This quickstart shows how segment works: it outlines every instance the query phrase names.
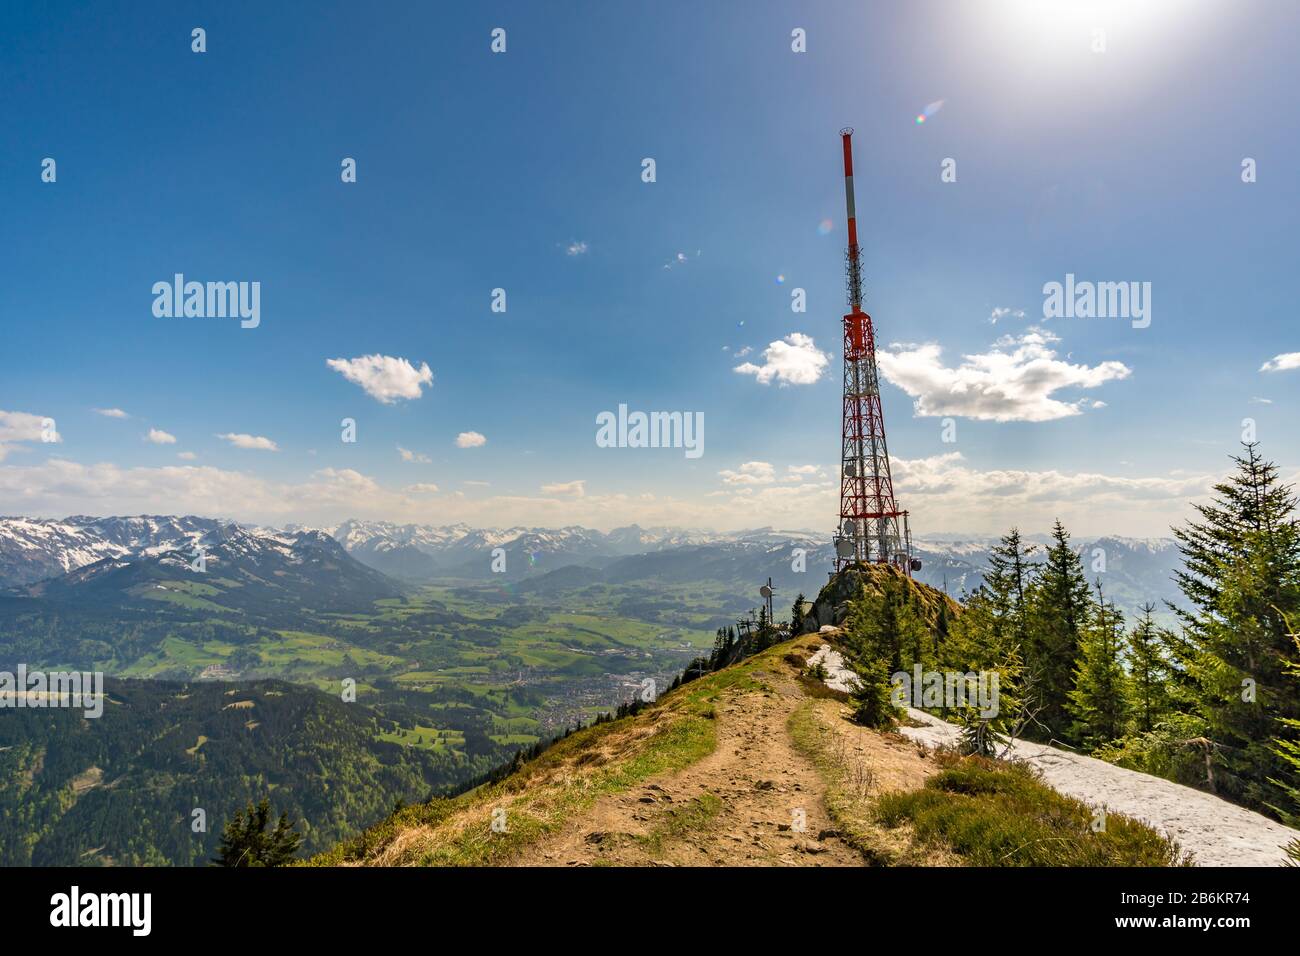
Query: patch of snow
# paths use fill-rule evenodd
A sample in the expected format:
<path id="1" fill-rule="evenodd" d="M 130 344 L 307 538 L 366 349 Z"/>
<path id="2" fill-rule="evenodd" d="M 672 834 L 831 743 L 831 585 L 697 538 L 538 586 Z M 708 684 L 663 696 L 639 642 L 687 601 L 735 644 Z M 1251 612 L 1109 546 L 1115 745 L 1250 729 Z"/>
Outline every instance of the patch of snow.
<path id="1" fill-rule="evenodd" d="M 1144 821 L 1177 842 L 1182 849 L 1192 853 L 1198 866 L 1279 866 L 1289 861 L 1284 846 L 1300 837 L 1300 833 L 1263 816 L 1230 803 L 1208 793 L 1062 749 L 1022 740 L 1013 740 L 1007 756 L 1027 762 L 1041 773 L 1043 782 L 1059 792 L 1089 804 Z M 955 744 L 960 728 L 922 711 L 908 707 L 908 715 L 923 726 L 899 728 L 904 735 L 932 747 Z"/>
<path id="2" fill-rule="evenodd" d="M 859 685 L 860 681 L 856 674 L 847 667 L 841 654 L 833 650 L 829 644 L 823 644 L 808 660 L 809 668 L 820 664 L 824 667 L 827 675 L 824 683 L 831 689 L 851 694 Z"/>

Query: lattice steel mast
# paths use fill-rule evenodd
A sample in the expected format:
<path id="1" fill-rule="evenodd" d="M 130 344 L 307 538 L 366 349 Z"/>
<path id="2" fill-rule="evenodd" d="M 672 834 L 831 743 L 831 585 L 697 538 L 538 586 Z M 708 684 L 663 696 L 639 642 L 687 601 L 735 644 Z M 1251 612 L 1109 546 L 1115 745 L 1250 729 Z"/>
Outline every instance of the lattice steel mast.
<path id="1" fill-rule="evenodd" d="M 862 265 L 856 226 L 851 139 L 852 128 L 841 129 L 845 179 L 848 239 L 846 279 L 849 311 L 843 318 L 843 391 L 841 490 L 840 520 L 836 536 L 836 570 L 855 563 L 892 563 L 908 574 L 920 565 L 912 559 L 908 512 L 899 510 L 894 495 L 879 388 L 872 318 L 862 310 Z"/>

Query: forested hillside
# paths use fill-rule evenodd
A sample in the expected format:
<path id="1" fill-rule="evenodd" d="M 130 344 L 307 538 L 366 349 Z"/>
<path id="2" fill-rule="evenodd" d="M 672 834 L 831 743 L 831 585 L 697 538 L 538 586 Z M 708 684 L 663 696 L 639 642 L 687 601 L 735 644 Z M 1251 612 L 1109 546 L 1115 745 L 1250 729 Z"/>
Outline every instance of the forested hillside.
<path id="1" fill-rule="evenodd" d="M 307 851 L 327 847 L 385 816 L 399 801 L 412 802 L 452 790 L 506 758 L 509 749 L 499 746 L 467 756 L 452 750 L 398 744 L 380 737 L 408 735 L 381 711 L 282 681 L 183 683 L 109 680 L 103 717 L 88 720 L 80 710 L 7 708 L 0 710 L 0 865 L 205 865 L 216 851 L 223 823 L 237 810 L 268 795 L 276 812 L 287 812 L 298 824 Z M 207 828 L 195 831 L 200 809 Z"/>

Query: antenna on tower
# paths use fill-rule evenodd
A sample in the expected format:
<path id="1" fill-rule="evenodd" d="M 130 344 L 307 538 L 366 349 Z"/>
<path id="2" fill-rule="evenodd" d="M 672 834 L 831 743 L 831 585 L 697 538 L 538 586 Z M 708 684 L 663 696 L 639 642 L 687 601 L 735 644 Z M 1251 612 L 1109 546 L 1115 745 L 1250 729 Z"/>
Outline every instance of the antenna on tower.
<path id="1" fill-rule="evenodd" d="M 852 127 L 841 129 L 847 218 L 846 283 L 849 312 L 843 318 L 843 367 L 841 498 L 840 519 L 835 538 L 837 571 L 853 564 L 889 563 L 908 575 L 920 568 L 920 562 L 913 557 L 908 512 L 898 509 L 893 489 L 880 394 L 872 318 L 862 310 L 862 261 L 857 232 L 852 151 Z"/>

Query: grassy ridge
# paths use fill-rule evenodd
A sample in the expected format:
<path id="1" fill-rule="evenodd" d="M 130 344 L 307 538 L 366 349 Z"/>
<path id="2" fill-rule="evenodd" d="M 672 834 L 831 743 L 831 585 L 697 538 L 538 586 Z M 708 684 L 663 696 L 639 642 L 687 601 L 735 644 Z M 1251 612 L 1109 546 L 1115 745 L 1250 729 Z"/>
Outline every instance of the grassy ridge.
<path id="1" fill-rule="evenodd" d="M 773 664 L 776 648 L 738 665 L 703 677 L 669 693 L 637 715 L 588 727 L 567 737 L 505 779 L 460 796 L 402 810 L 359 836 L 308 861 L 309 865 L 494 865 L 508 862 L 516 853 L 555 831 L 602 796 L 625 791 L 655 775 L 685 768 L 713 752 L 716 746 L 714 703 L 723 695 L 765 689 L 756 671 Z M 717 812 L 718 807 L 704 801 L 678 822 L 688 828 Z M 493 830 L 493 819 L 504 823 L 504 831 Z"/>

